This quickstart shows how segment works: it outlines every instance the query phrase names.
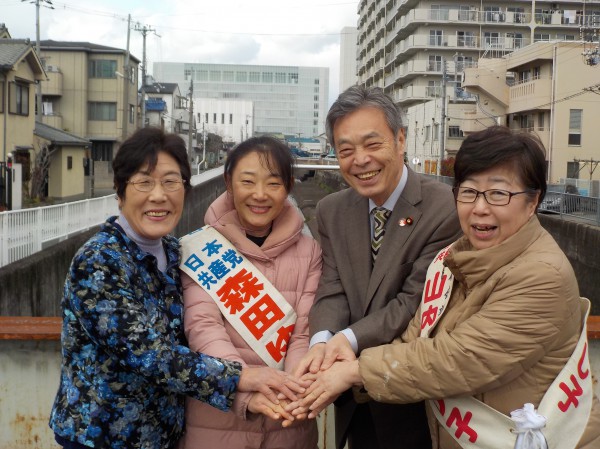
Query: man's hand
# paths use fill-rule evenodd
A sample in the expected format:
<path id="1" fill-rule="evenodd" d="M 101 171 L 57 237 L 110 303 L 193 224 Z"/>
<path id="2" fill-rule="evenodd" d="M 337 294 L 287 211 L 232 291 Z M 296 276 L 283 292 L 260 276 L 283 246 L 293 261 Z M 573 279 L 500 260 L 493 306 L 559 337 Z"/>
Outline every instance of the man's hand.
<path id="1" fill-rule="evenodd" d="M 248 411 L 255 413 L 260 413 L 274 420 L 283 420 L 282 425 L 284 427 L 291 425 L 295 418 L 290 412 L 286 411 L 284 407 L 289 403 L 285 400 L 280 401 L 279 404 L 274 403 L 261 393 L 254 392 L 248 404 Z"/>
<path id="2" fill-rule="evenodd" d="M 304 393 L 305 389 L 310 383 L 305 381 L 301 381 L 287 373 L 270 367 L 261 367 L 253 368 L 247 367 L 242 369 L 238 385 L 238 390 L 246 392 L 260 392 L 268 399 L 275 404 L 279 404 L 276 392 L 282 393 L 287 398 L 291 401 L 298 400 L 297 393 Z"/>
<path id="3" fill-rule="evenodd" d="M 349 341 L 344 334 L 338 333 L 327 342 L 325 346 L 325 353 L 320 368 L 321 371 L 328 370 L 336 361 L 352 361 L 357 359 Z"/>
<path id="4" fill-rule="evenodd" d="M 315 379 L 311 386 L 305 392 L 302 399 L 296 403 L 289 404 L 286 409 L 294 414 L 299 413 L 307 408 L 310 410 L 308 417 L 310 419 L 314 418 L 324 409 L 330 404 L 342 393 L 354 385 L 362 385 L 362 380 L 359 373 L 358 359 L 350 362 L 344 361 L 335 363 L 327 370 L 321 371 L 315 375 Z"/>
<path id="5" fill-rule="evenodd" d="M 294 376 L 299 378 L 308 373 L 315 373 L 319 371 L 325 355 L 325 348 L 327 343 L 320 343 L 314 344 L 300 361 L 296 367 L 294 371 Z"/>

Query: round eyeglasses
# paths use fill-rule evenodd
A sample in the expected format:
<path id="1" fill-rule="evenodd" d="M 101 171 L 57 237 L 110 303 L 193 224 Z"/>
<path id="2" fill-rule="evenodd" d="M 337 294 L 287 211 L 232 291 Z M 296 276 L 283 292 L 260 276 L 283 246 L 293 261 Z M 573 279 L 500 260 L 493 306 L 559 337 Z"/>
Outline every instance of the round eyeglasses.
<path id="1" fill-rule="evenodd" d="M 452 189 L 456 201 L 463 203 L 474 203 L 478 199 L 479 195 L 483 195 L 487 203 L 491 205 L 500 206 L 508 205 L 512 197 L 517 195 L 536 192 L 533 189 L 518 192 L 514 192 L 498 189 L 490 189 L 485 191 L 481 191 L 468 187 L 456 187 Z"/>
<path id="2" fill-rule="evenodd" d="M 182 178 L 176 177 L 162 179 L 158 181 L 153 178 L 147 177 L 149 178 L 139 178 L 135 180 L 130 180 L 126 182 L 132 185 L 137 190 L 141 192 L 150 192 L 156 187 L 156 182 L 160 182 L 164 190 L 170 192 L 174 192 L 180 190 L 185 183 L 186 182 Z"/>

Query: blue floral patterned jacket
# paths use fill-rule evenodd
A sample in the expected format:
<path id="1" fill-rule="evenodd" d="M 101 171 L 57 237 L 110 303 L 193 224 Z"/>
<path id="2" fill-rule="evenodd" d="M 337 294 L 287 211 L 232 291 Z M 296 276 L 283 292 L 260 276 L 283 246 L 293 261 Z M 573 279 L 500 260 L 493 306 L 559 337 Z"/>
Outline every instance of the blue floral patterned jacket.
<path id="1" fill-rule="evenodd" d="M 187 347 L 182 326 L 183 318 L 182 295 L 179 274 L 179 245 L 176 238 L 168 236 L 162 239 L 168 258 L 166 275 L 158 269 L 155 257 L 141 250 L 114 222 L 114 216 L 105 223 L 100 231 L 81 247 L 73 259 L 65 284 L 63 297 L 62 364 L 60 384 L 51 414 L 50 427 L 63 438 L 94 448 L 173 448 L 184 430 L 184 396 L 188 395 L 226 412 L 232 404 L 241 369 L 239 364 L 193 352 Z"/>

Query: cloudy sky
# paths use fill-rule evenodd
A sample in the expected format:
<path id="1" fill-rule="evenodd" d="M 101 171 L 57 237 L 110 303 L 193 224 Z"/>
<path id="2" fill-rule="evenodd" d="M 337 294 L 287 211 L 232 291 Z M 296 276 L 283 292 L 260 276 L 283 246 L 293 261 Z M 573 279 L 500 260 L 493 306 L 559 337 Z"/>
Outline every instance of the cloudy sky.
<path id="1" fill-rule="evenodd" d="M 127 40 L 127 15 L 131 14 L 133 24 L 155 30 L 146 37 L 146 54 L 150 74 L 154 62 L 192 62 L 315 66 L 330 68 L 330 99 L 338 95 L 340 31 L 345 26 L 356 26 L 358 0 L 163 0 L 73 0 L 65 1 L 51 0 L 54 10 L 40 6 L 40 35 L 42 40 L 85 41 L 125 49 Z M 36 38 L 36 11 L 35 0 L 0 0 L 0 21 L 6 24 L 13 38 Z M 142 60 L 143 41 L 141 32 L 131 30 L 130 49 L 133 55 Z M 39 0 L 41 5 L 47 4 L 49 0 Z"/>

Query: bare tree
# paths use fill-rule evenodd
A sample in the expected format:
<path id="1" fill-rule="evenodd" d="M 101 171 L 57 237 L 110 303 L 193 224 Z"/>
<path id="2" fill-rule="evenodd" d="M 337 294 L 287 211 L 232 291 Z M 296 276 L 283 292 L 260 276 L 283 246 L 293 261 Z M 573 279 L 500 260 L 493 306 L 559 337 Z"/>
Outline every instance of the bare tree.
<path id="1" fill-rule="evenodd" d="M 45 193 L 48 176 L 48 171 L 53 154 L 56 152 L 56 148 L 52 145 L 43 144 L 39 148 L 35 156 L 35 161 L 31 176 L 31 198 L 41 200 L 45 199 Z"/>

